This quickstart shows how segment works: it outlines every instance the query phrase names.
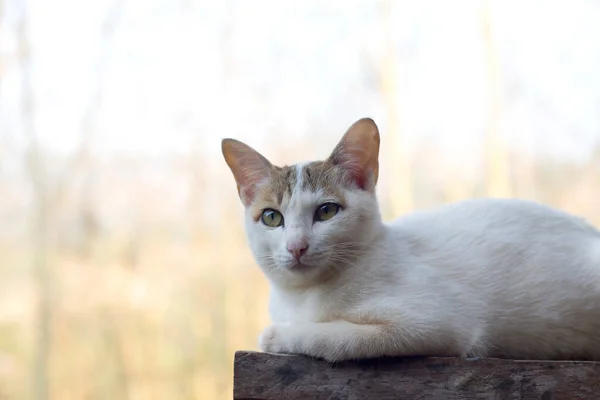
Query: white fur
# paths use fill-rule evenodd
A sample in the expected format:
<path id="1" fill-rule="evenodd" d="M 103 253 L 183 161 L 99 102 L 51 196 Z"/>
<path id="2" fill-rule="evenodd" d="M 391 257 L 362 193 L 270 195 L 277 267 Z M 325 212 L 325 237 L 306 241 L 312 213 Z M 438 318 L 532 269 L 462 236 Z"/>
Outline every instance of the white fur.
<path id="1" fill-rule="evenodd" d="M 280 208 L 285 220 L 285 227 L 270 228 L 246 215 L 246 228 L 251 249 L 272 287 L 270 311 L 274 323 L 261 334 L 260 347 L 267 352 L 306 354 L 332 361 L 383 356 L 433 355 L 442 356 L 490 356 L 523 359 L 600 359 L 600 233 L 580 219 L 536 203 L 522 200 L 481 199 L 465 201 L 441 207 L 435 210 L 412 213 L 389 224 L 382 223 L 375 194 L 357 189 L 345 191 L 346 207 L 328 221 L 313 222 L 314 211 L 320 203 L 338 200 L 323 197 L 320 193 L 301 192 L 298 185 L 289 201 Z M 284 246 L 295 235 L 308 235 L 310 246 L 299 268 L 291 268 L 293 259 Z"/>
<path id="2" fill-rule="evenodd" d="M 298 163 L 295 165 L 296 175 L 296 182 L 294 190 L 294 194 L 300 192 L 303 184 L 303 169 L 308 163 L 306 162 L 304 163 Z"/>

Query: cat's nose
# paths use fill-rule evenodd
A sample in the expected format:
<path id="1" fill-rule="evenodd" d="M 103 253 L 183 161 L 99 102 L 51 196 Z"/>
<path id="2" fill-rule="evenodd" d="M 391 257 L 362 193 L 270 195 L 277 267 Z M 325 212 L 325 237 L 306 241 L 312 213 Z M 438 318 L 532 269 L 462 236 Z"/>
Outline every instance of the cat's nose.
<path id="1" fill-rule="evenodd" d="M 287 249 L 290 254 L 291 254 L 298 260 L 305 254 L 309 246 L 307 241 L 305 240 L 300 240 L 300 241 L 289 243 L 287 245 Z"/>

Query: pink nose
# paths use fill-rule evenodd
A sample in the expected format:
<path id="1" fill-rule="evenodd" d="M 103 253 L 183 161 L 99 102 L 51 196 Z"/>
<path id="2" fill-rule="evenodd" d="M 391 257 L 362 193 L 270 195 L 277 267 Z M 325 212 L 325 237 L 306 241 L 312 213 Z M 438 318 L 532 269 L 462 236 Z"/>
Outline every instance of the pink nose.
<path id="1" fill-rule="evenodd" d="M 304 241 L 299 241 L 294 243 L 290 243 L 287 245 L 287 249 L 290 254 L 291 254 L 298 260 L 305 254 L 308 248 L 309 247 L 307 242 L 303 240 Z"/>

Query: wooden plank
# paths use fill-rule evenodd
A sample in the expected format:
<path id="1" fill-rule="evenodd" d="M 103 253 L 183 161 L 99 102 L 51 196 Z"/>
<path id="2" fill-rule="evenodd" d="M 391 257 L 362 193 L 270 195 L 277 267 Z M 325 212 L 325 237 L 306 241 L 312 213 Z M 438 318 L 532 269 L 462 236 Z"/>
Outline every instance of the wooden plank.
<path id="1" fill-rule="evenodd" d="M 459 358 L 393 358 L 332 364 L 322 361 L 294 355 L 277 355 L 244 351 L 235 353 L 234 370 L 234 400 L 348 399 L 463 399 L 467 398 L 484 399 L 600 399 L 600 362 L 556 361 L 523 361 L 496 359 L 483 359 L 467 360 Z"/>

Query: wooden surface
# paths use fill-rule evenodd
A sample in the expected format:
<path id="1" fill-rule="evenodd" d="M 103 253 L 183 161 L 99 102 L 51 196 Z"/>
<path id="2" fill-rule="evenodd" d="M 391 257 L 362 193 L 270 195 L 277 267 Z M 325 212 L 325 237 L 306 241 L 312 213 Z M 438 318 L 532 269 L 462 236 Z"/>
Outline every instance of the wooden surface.
<path id="1" fill-rule="evenodd" d="M 425 358 L 381 359 L 331 365 L 325 362 L 294 355 L 276 355 L 253 352 L 241 351 L 236 353 L 234 364 L 234 400 L 283 399 L 329 399 L 470 399 L 600 399 L 600 362 L 566 362 L 520 361 L 493 359 Z"/>

